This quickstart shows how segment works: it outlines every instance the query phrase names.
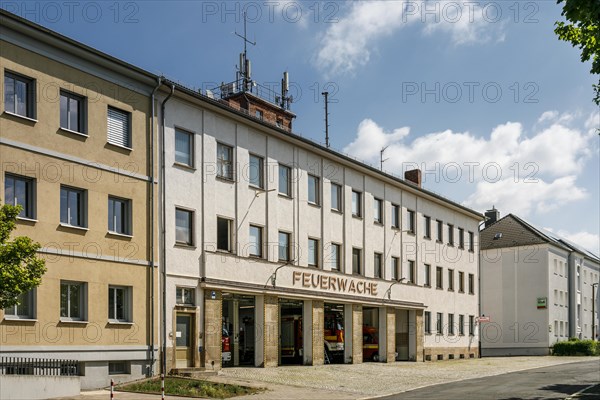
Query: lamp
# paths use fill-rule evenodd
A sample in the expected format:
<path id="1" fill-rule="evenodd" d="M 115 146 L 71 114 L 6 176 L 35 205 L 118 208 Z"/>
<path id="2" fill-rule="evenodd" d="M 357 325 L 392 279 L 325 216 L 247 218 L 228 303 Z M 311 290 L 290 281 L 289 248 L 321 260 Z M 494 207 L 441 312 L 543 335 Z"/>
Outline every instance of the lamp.
<path id="1" fill-rule="evenodd" d="M 292 260 L 287 261 L 285 264 L 278 266 L 275 270 L 271 275 L 269 279 L 271 281 L 271 285 L 272 285 L 274 289 L 276 286 L 276 282 L 277 274 L 278 270 L 293 263 L 295 260 L 292 259 Z"/>
<path id="2" fill-rule="evenodd" d="M 388 299 L 391 299 L 391 288 L 396 284 L 400 283 L 406 279 L 405 277 L 402 277 L 391 284 L 387 290 L 386 293 L 388 297 Z"/>

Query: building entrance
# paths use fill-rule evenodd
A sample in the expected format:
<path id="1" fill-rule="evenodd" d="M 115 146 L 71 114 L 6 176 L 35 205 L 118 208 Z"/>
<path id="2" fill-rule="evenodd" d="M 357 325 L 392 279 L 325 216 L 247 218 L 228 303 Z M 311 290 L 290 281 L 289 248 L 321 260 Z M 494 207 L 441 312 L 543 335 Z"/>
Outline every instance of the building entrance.
<path id="1" fill-rule="evenodd" d="M 363 361 L 371 361 L 375 362 L 379 361 L 379 308 L 373 307 L 363 307 Z"/>
<path id="2" fill-rule="evenodd" d="M 344 363 L 345 336 L 344 325 L 344 304 L 337 304 L 325 303 L 324 308 L 324 327 L 325 363 Z"/>
<path id="3" fill-rule="evenodd" d="M 182 314 L 178 313 L 176 316 L 176 357 L 176 368 L 185 368 L 193 365 L 192 344 L 192 325 L 193 317 L 189 314 Z"/>
<path id="4" fill-rule="evenodd" d="M 222 300 L 223 307 L 222 316 L 223 321 L 222 346 L 222 363 L 223 367 L 244 366 L 254 365 L 254 357 L 256 341 L 255 334 L 255 297 L 228 293 L 223 293 Z"/>
<path id="5" fill-rule="evenodd" d="M 301 365 L 303 361 L 303 301 L 299 301 L 280 299 L 279 304 L 280 337 L 279 344 L 279 365 Z"/>

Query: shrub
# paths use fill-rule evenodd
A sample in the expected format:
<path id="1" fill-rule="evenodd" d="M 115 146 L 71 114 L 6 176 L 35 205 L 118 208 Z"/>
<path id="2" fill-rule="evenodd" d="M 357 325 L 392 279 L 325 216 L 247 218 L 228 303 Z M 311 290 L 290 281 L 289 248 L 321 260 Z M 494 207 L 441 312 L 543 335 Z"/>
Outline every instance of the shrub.
<path id="1" fill-rule="evenodd" d="M 580 340 L 576 338 L 570 338 L 569 341 L 563 341 L 555 343 L 552 349 L 552 354 L 558 356 L 589 356 L 600 355 L 600 347 L 598 342 L 591 340 Z"/>

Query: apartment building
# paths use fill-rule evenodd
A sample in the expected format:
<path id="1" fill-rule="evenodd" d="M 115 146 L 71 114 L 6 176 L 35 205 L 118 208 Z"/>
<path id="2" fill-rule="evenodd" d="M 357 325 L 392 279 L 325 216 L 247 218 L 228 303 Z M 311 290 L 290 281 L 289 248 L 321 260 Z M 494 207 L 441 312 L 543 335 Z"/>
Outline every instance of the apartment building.
<path id="1" fill-rule="evenodd" d="M 490 321 L 482 323 L 480 333 L 483 356 L 516 355 L 547 355 L 554 343 L 574 337 L 591 340 L 598 332 L 598 312 L 600 303 L 597 296 L 600 277 L 600 260 L 598 256 L 555 234 L 534 226 L 515 215 L 509 214 L 500 219 L 498 210 L 492 209 L 485 213 L 488 218 L 485 228 L 481 232 L 481 313 L 488 317 Z"/>
<path id="2" fill-rule="evenodd" d="M 42 245 L 40 254 L 46 261 L 47 270 L 39 287 L 21 297 L 21 305 L 0 311 L 0 356 L 69 360 L 79 360 L 82 388 L 106 387 L 112 378 L 117 381 L 140 378 L 153 373 L 158 340 L 158 331 L 153 317 L 158 316 L 152 306 L 157 293 L 153 288 L 157 277 L 152 267 L 154 261 L 152 196 L 154 175 L 152 160 L 151 95 L 157 78 L 141 70 L 0 9 L 0 86 L 3 90 L 0 119 L 1 197 L 6 204 L 23 205 L 15 234 L 28 236 Z"/>

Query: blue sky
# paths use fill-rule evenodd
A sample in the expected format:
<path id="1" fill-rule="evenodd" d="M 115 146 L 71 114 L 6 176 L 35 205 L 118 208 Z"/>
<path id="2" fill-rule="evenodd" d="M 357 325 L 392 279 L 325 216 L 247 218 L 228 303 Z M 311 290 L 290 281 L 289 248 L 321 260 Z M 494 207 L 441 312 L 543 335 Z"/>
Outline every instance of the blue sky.
<path id="1" fill-rule="evenodd" d="M 330 91 L 330 132 L 332 147 L 373 164 L 379 164 L 379 150 L 386 145 L 384 170 L 401 175 L 403 169 L 415 164 L 426 170 L 424 186 L 482 212 L 494 204 L 504 215 L 511 212 L 599 252 L 599 137 L 593 130 L 600 127 L 598 108 L 592 102 L 594 77 L 589 74 L 591 64 L 580 63 L 580 51 L 557 39 L 552 28 L 562 9 L 552 1 L 465 1 L 305 2 L 280 0 L 239 2 L 229 1 L 43 2 L 1 1 L 1 7 L 128 62 L 196 88 L 234 80 L 236 63 L 243 44 L 233 31 L 243 32 L 241 11 L 248 11 L 248 36 L 258 44 L 248 48 L 256 82 L 277 85 L 284 70 L 289 71 L 295 101 L 291 109 L 298 115 L 293 130 L 316 141 L 324 141 L 323 104 L 320 92 Z"/>

